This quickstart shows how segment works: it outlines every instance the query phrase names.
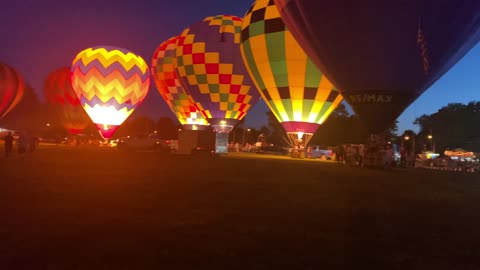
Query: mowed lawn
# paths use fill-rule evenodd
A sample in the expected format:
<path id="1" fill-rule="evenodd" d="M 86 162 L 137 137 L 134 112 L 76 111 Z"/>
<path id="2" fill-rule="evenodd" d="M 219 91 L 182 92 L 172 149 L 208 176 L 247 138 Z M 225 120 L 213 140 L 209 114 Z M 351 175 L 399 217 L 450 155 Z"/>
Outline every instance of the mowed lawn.
<path id="1" fill-rule="evenodd" d="M 40 148 L 30 156 L 8 158 L 0 157 L 0 269 L 437 269 L 480 269 L 480 175 L 422 170 L 401 170 L 385 171 L 339 165 L 333 163 L 261 156 L 254 154 L 233 154 L 219 158 L 198 158 L 186 156 L 171 156 L 148 152 L 120 152 L 115 149 L 80 149 L 50 146 Z"/>

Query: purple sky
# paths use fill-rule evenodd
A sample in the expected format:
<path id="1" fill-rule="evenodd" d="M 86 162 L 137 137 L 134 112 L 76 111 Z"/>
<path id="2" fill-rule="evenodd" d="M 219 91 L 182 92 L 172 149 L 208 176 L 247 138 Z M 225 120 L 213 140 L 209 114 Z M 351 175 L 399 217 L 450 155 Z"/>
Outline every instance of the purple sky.
<path id="1" fill-rule="evenodd" d="M 242 17 L 253 1 L 247 0 L 177 0 L 170 1 L 148 0 L 123 1 L 119 0 L 84 0 L 80 1 L 70 0 L 4 0 L 0 5 L 0 61 L 7 63 L 20 71 L 28 83 L 34 87 L 43 100 L 43 83 L 48 73 L 59 67 L 70 66 L 75 54 L 89 46 L 110 45 L 127 48 L 141 55 L 149 64 L 154 51 L 161 42 L 179 33 L 187 26 L 207 16 L 222 14 L 230 14 Z M 401 131 L 408 128 L 414 128 L 412 123 L 415 117 L 425 113 L 430 114 L 450 102 L 467 102 L 473 100 L 480 100 L 480 77 L 477 73 L 480 56 L 480 49 L 477 45 L 470 53 L 435 84 L 399 117 L 399 126 Z M 153 85 L 139 113 L 148 115 L 155 118 L 162 116 L 174 117 L 158 93 Z M 247 126 L 258 127 L 266 122 L 265 113 L 268 109 L 262 100 L 252 108 L 246 118 Z"/>

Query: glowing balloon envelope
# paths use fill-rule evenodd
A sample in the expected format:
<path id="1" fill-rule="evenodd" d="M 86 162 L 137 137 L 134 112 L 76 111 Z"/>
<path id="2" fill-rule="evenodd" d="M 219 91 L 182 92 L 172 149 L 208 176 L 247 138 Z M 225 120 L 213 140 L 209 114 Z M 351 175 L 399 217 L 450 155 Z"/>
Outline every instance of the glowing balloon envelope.
<path id="1" fill-rule="evenodd" d="M 178 78 L 176 67 L 176 58 L 175 53 L 177 45 L 178 37 L 176 36 L 163 42 L 154 53 L 151 72 L 156 86 L 160 94 L 185 129 L 202 129 L 209 124 L 202 115 L 196 108 L 192 97 L 185 90 Z"/>
<path id="2" fill-rule="evenodd" d="M 72 86 L 80 100 L 82 106 L 95 124 L 103 138 L 108 139 L 113 135 L 115 131 L 133 112 L 142 102 L 148 93 L 150 82 L 149 68 L 143 58 L 125 49 L 110 47 L 94 47 L 83 50 L 79 53 L 74 60 L 71 68 Z"/>
<path id="3" fill-rule="evenodd" d="M 252 87 L 253 84 L 245 67 L 240 52 L 240 40 L 242 19 L 235 16 L 219 15 L 206 18 L 183 31 L 179 38 L 176 51 L 178 72 L 181 82 L 194 99 L 197 108 L 210 123 L 215 131 L 228 135 L 238 121 L 245 117 L 247 112 L 260 98 L 258 91 Z M 226 152 L 227 141 L 223 135 L 221 139 L 218 134 L 217 139 L 217 152 Z"/>
<path id="4" fill-rule="evenodd" d="M 441 0 L 425 0 L 389 1 L 379 0 L 351 1 L 347 6 L 343 1 L 309 0 L 274 0 L 288 29 L 317 66 L 325 73 L 372 132 L 380 132 L 386 129 L 402 112 L 410 104 L 467 53 L 480 39 L 480 1 L 472 0 L 461 1 Z"/>
<path id="5" fill-rule="evenodd" d="M 70 69 L 69 67 L 64 67 L 59 69 L 58 69 L 49 74 L 45 83 L 44 94 L 51 105 L 54 106 L 55 111 L 59 116 L 61 122 L 68 132 L 73 135 L 78 134 L 91 122 L 81 105 L 80 101 L 72 87 Z"/>
<path id="6" fill-rule="evenodd" d="M 23 96 L 24 92 L 24 82 L 22 78 L 18 72 L 14 69 L 6 64 L 0 63 L 0 119 L 4 117 L 8 113 L 20 102 Z"/>
<path id="7" fill-rule="evenodd" d="M 243 19 L 241 53 L 251 76 L 266 103 L 287 132 L 292 143 L 296 144 L 305 135 L 305 145 L 318 128 L 328 117 L 333 110 L 341 103 L 343 99 L 330 82 L 311 61 L 285 26 L 276 7 L 272 1 L 266 0 L 257 0 L 247 13 Z"/>

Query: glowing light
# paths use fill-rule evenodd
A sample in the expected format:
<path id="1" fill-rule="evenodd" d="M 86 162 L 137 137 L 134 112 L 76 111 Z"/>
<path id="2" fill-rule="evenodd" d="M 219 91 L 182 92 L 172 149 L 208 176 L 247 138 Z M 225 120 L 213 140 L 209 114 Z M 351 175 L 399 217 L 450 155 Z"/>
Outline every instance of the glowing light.
<path id="1" fill-rule="evenodd" d="M 259 92 L 255 89 L 239 53 L 242 19 L 238 17 L 229 15 L 219 15 L 217 16 L 210 16 L 186 28 L 178 37 L 177 47 L 175 51 L 178 77 L 181 83 L 192 97 L 195 102 L 195 107 L 210 123 L 214 131 L 218 133 L 216 139 L 216 153 L 226 153 L 228 148 L 228 134 L 239 121 L 244 118 L 248 111 L 260 98 Z"/>
<path id="2" fill-rule="evenodd" d="M 57 118 L 58 122 L 57 123 L 62 125 L 70 134 L 79 134 L 91 121 L 80 103 L 80 101 L 74 89 L 72 88 L 70 67 L 62 67 L 53 71 L 48 75 L 44 85 L 44 94 Z"/>
<path id="3" fill-rule="evenodd" d="M 428 135 L 427 138 L 431 140 L 433 137 L 432 135 Z"/>
<path id="4" fill-rule="evenodd" d="M 118 48 L 108 47 L 96 47 L 94 48 L 89 48 L 79 53 L 74 60 L 71 69 L 72 86 L 76 93 L 79 99 L 81 104 L 91 119 L 97 126 L 98 130 L 105 139 L 109 139 L 115 131 L 133 112 L 142 102 L 148 93 L 150 83 L 150 75 L 148 67 L 144 60 L 140 57 L 127 50 Z"/>
<path id="5" fill-rule="evenodd" d="M 151 72 L 156 86 L 160 94 L 182 125 L 189 124 L 208 125 L 208 123 L 201 113 L 196 109 L 195 104 L 191 96 L 185 89 L 178 78 L 178 74 L 176 71 L 177 63 L 175 53 L 177 46 L 178 37 L 176 36 L 165 41 L 158 47 L 153 56 Z"/>
<path id="6" fill-rule="evenodd" d="M 9 66 L 5 64 L 0 63 L 0 119 L 8 113 L 22 100 L 24 91 L 24 82 L 20 74 L 16 70 Z"/>
<path id="7" fill-rule="evenodd" d="M 405 140 L 409 140 L 411 138 L 409 136 L 405 136 L 404 138 Z"/>
<path id="8" fill-rule="evenodd" d="M 105 106 L 97 104 L 92 108 L 88 104 L 84 104 L 84 108 L 87 113 L 91 118 L 94 123 L 106 125 L 121 125 L 133 112 L 133 110 L 128 111 L 127 108 L 122 108 L 121 110 L 117 110 L 114 106 Z"/>
<path id="9" fill-rule="evenodd" d="M 260 98 L 259 92 L 255 89 L 246 69 L 241 56 L 238 52 L 240 48 L 240 42 L 242 19 L 238 17 L 229 15 L 219 15 L 217 16 L 209 16 L 185 29 L 178 37 L 176 45 L 176 69 L 179 81 L 184 86 L 195 102 L 195 108 L 213 125 L 219 125 L 218 119 L 225 119 L 229 125 L 236 120 L 242 120 L 248 111 Z"/>
<path id="10" fill-rule="evenodd" d="M 257 0 L 245 16 L 242 23 L 241 54 L 248 71 L 259 92 L 267 105 L 288 134 L 297 132 L 314 133 L 338 105 L 342 102 L 343 98 L 322 72 L 315 66 L 284 24 L 273 1 L 265 0 Z M 307 136 L 304 143 L 308 143 Z M 292 145 L 298 142 L 291 141 Z M 295 137 L 289 135 L 289 139 Z M 304 136 L 296 134 L 300 137 Z"/>

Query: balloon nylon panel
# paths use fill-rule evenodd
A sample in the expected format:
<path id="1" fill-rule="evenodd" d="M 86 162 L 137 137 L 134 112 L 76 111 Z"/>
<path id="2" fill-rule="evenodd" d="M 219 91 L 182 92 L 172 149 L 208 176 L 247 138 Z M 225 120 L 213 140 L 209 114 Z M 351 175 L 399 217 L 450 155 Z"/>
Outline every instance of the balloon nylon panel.
<path id="1" fill-rule="evenodd" d="M 5 64 L 0 63 L 0 119 L 13 109 L 21 100 L 23 96 L 24 90 L 24 84 L 23 80 L 17 71 Z"/>
<path id="2" fill-rule="evenodd" d="M 82 105 L 95 123 L 115 125 L 120 125 L 144 99 L 148 92 L 150 81 L 150 75 L 148 66 L 142 58 L 126 50 L 122 49 L 107 47 L 103 48 L 100 47 L 96 48 L 90 48 L 80 52 L 74 60 L 71 68 L 72 74 L 72 85 L 80 99 Z"/>
<path id="3" fill-rule="evenodd" d="M 185 90 L 178 78 L 176 67 L 177 67 L 175 53 L 177 45 L 178 37 L 175 36 L 162 43 L 155 52 L 152 61 L 152 73 L 157 88 L 159 92 L 179 121 L 183 125 L 188 124 L 207 125 L 208 123 L 196 108 L 193 99 Z"/>
<path id="4" fill-rule="evenodd" d="M 204 20 L 186 29 L 179 37 L 177 51 L 177 59 L 178 73 L 183 84 L 195 101 L 196 106 L 205 118 L 234 119 L 241 120 L 246 114 L 250 107 L 258 101 L 258 94 L 251 87 L 251 82 L 239 53 L 239 46 L 241 30 L 241 19 L 234 16 L 220 15 L 218 16 L 208 17 Z"/>
<path id="5" fill-rule="evenodd" d="M 285 26 L 273 1 L 258 0 L 250 9 L 245 16 L 242 26 L 242 55 L 251 75 L 267 104 L 280 122 L 290 121 L 322 124 L 328 116 L 343 99 L 328 80 L 310 60 Z"/>

